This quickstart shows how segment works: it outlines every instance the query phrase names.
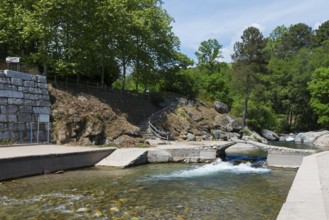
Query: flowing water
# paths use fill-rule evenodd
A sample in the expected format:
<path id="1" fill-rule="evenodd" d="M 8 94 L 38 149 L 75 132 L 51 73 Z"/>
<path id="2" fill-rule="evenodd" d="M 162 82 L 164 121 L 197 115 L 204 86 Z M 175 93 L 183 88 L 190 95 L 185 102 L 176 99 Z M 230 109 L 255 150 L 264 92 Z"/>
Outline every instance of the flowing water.
<path id="1" fill-rule="evenodd" d="M 218 160 L 211 164 L 151 164 L 128 169 L 102 168 L 92 168 L 42 176 L 33 177 L 0 183 L 0 219 L 194 219 L 204 219 L 209 220 L 216 219 L 275 219 L 286 197 L 296 172 L 295 170 L 259 168 L 252 167 L 250 163 L 245 163 L 235 166 L 231 163 Z"/>

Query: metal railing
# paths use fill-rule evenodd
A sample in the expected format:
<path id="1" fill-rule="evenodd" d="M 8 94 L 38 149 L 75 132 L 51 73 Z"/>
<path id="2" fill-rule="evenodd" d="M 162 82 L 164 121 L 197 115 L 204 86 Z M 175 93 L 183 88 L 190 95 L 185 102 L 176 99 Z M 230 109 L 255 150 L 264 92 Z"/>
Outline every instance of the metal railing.
<path id="1" fill-rule="evenodd" d="M 146 100 L 150 101 L 150 93 L 148 92 L 143 93 L 139 93 L 134 90 L 124 90 L 115 88 L 104 83 L 103 86 L 100 82 L 96 81 L 90 81 L 80 80 L 77 76 L 75 79 L 71 77 L 63 76 L 48 76 L 47 79 L 48 83 L 51 84 L 55 85 L 61 88 L 69 89 L 74 88 L 81 88 L 102 91 L 117 95 L 133 97 L 141 98 L 142 100 Z"/>
<path id="2" fill-rule="evenodd" d="M 172 103 L 168 106 L 157 112 L 152 114 L 149 119 L 149 128 L 150 128 L 152 133 L 157 137 L 168 141 L 172 138 L 171 136 L 171 132 L 167 131 L 162 131 L 156 127 L 155 123 L 158 121 L 162 114 L 168 113 L 168 112 L 173 110 L 180 106 L 196 106 L 201 104 L 197 101 L 189 100 L 180 98 L 178 101 Z"/>
<path id="3" fill-rule="evenodd" d="M 7 70 L 5 69 L 16 71 L 27 73 L 34 75 L 40 75 L 40 73 L 38 69 L 38 67 L 24 64 L 20 63 L 7 63 L 3 60 L 0 60 L 0 71 Z"/>
<path id="4" fill-rule="evenodd" d="M 157 112 L 152 114 L 150 117 L 149 122 L 149 126 L 151 130 L 152 133 L 157 137 L 161 139 L 163 139 L 169 141 L 171 138 L 171 132 L 167 131 L 162 131 L 158 129 L 155 125 L 155 122 L 157 122 L 162 114 L 163 114 L 172 110 L 172 109 L 177 107 L 178 102 L 177 102 L 172 103 L 172 104 Z"/>

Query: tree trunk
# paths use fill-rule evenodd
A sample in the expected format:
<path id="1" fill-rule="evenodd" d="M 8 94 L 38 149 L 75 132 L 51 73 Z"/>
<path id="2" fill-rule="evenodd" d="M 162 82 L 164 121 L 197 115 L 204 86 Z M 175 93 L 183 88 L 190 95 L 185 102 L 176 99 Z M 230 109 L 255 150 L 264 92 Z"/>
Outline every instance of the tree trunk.
<path id="1" fill-rule="evenodd" d="M 250 78 L 249 74 L 247 75 L 246 84 L 245 92 L 244 103 L 243 115 L 242 122 L 244 128 L 246 125 L 247 112 L 248 108 L 249 93 L 250 87 Z"/>
<path id="2" fill-rule="evenodd" d="M 122 86 L 122 95 L 124 93 L 125 87 L 126 72 L 126 63 L 124 59 L 123 64 L 123 71 Z"/>
<path id="3" fill-rule="evenodd" d="M 104 88 L 104 81 L 105 75 L 104 77 L 105 74 L 103 62 L 102 61 L 101 70 L 101 87 Z"/>

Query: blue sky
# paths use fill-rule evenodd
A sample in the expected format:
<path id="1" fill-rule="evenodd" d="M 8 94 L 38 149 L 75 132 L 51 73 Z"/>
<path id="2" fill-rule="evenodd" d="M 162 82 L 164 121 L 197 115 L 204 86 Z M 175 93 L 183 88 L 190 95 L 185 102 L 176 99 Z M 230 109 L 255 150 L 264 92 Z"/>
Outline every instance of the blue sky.
<path id="1" fill-rule="evenodd" d="M 239 41 L 243 32 L 247 27 L 252 26 L 259 28 L 266 38 L 278 25 L 284 25 L 288 27 L 293 24 L 304 23 L 315 29 L 323 22 L 329 20 L 329 0 L 163 0 L 163 6 L 175 21 L 172 25 L 174 33 L 181 39 L 181 52 L 196 60 L 194 53 L 198 48 L 202 41 L 215 38 L 223 46 L 222 50 L 225 62 L 231 62 L 230 54 L 233 54 L 233 46 L 236 41 Z"/>

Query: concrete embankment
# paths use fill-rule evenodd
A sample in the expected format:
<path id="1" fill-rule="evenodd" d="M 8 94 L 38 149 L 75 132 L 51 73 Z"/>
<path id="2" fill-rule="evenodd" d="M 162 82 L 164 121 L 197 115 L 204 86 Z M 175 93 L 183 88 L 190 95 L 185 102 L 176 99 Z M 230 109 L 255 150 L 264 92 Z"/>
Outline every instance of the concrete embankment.
<path id="1" fill-rule="evenodd" d="M 314 154 L 318 151 L 314 150 L 302 149 L 295 149 L 283 147 L 274 146 L 252 141 L 248 141 L 244 143 L 255 145 L 253 146 L 255 146 L 261 150 L 267 152 L 267 165 L 272 167 L 293 168 L 299 168 L 302 163 L 303 158 L 310 155 Z"/>
<path id="2" fill-rule="evenodd" d="M 303 157 L 316 153 L 314 150 L 294 149 L 267 145 L 255 142 L 240 142 L 237 144 L 236 142 L 212 141 L 194 142 L 196 141 L 188 142 L 165 142 L 154 140 L 150 143 L 155 147 L 143 149 L 133 148 L 119 149 L 96 165 L 99 166 L 111 166 L 124 168 L 149 163 L 180 162 L 211 162 L 220 157 L 225 156 L 225 151 L 230 149 L 230 147 L 237 149 L 237 151 L 246 152 L 249 148 L 247 147 L 251 145 L 255 148 L 260 149 L 266 152 L 268 157 L 266 165 L 274 167 L 297 168 L 301 165 Z M 238 145 L 242 146 L 239 148 L 235 148 Z"/>
<path id="3" fill-rule="evenodd" d="M 120 149 L 112 148 L 80 147 L 72 147 L 57 145 L 42 145 L 14 147 L 4 147 L 0 148 L 0 181 L 9 179 L 54 172 L 62 170 L 74 169 L 91 166 L 108 166 L 124 168 L 149 163 L 180 162 L 211 162 L 225 155 L 225 150 L 236 144 L 235 142 L 214 141 L 194 142 L 167 142 L 155 141 L 152 148 L 124 148 Z M 287 167 L 299 167 L 303 157 L 310 154 L 315 153 L 312 151 L 283 148 L 255 143 L 247 142 L 249 143 L 239 143 L 240 145 L 251 144 L 263 150 L 268 152 L 268 165 L 272 166 Z"/>
<path id="4" fill-rule="evenodd" d="M 216 141 L 196 142 L 169 142 L 167 143 L 156 141 L 152 143 L 156 147 L 143 149 L 133 148 L 119 149 L 95 165 L 98 166 L 111 166 L 124 168 L 148 163 L 180 162 L 211 162 L 220 156 L 224 149 L 235 144 L 234 142 L 220 142 Z"/>
<path id="5" fill-rule="evenodd" d="M 98 162 L 113 152 L 117 148 L 105 148 L 83 147 L 73 147 L 54 145 L 36 145 L 32 146 L 22 146 L 0 147 L 0 181 L 34 175 L 54 172 L 63 170 L 74 169 L 93 166 Z"/>
<path id="6" fill-rule="evenodd" d="M 286 200 L 276 220 L 329 220 L 329 170 L 328 172 L 329 164 L 329 153 L 328 151 L 304 157 L 302 164 L 299 169 L 293 183 Z"/>

